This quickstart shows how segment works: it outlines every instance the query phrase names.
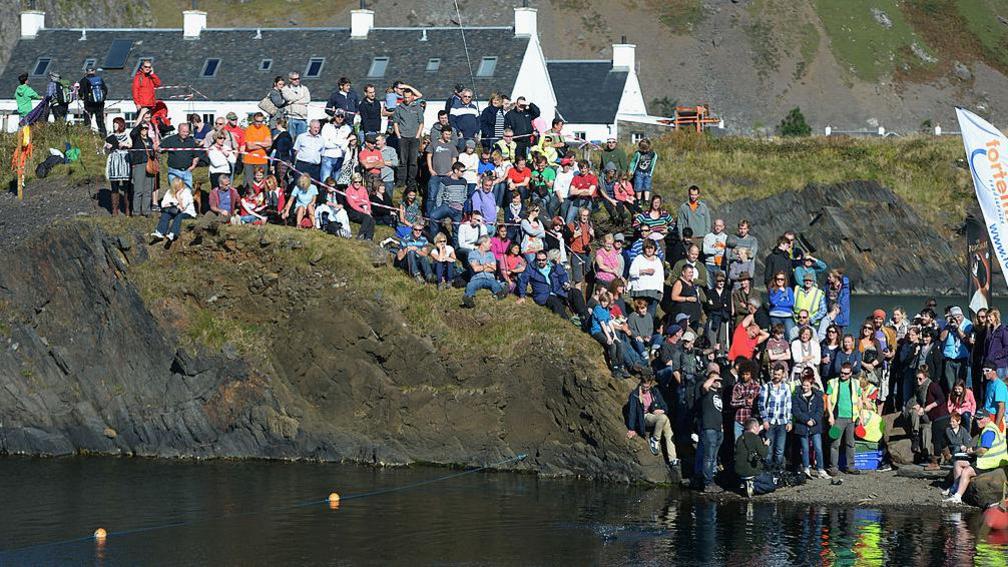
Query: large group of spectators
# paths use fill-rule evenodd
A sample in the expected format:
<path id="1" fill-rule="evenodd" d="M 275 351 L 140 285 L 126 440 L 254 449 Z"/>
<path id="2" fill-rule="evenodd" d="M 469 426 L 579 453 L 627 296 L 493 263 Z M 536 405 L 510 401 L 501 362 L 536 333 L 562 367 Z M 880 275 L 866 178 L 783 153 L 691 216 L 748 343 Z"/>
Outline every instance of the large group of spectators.
<path id="1" fill-rule="evenodd" d="M 794 231 L 760 242 L 749 220 L 740 219 L 732 233 L 692 185 L 679 206 L 671 208 L 652 184 L 658 156 L 648 139 L 638 141 L 630 156 L 614 137 L 596 147 L 566 138 L 562 119 L 536 129 L 539 110 L 534 102 L 493 93 L 484 109 L 475 104 L 472 90 L 458 84 L 446 102 L 427 101 L 418 89 L 398 80 L 378 95 L 376 85 L 365 85 L 361 97 L 343 77 L 326 103 L 327 120 L 308 120 L 309 93 L 296 72 L 280 77 L 244 126 L 233 112 L 204 125 L 197 114 L 173 128 L 155 91 L 161 83 L 147 61 L 134 79 L 133 92 L 140 113 L 131 131 L 118 117 L 106 141 L 113 214 L 161 214 L 153 238 L 177 239 L 183 221 L 204 212 L 236 224 L 285 223 L 346 238 L 374 239 L 376 225 L 386 225 L 391 236 L 383 241 L 397 265 L 422 285 L 464 288 L 462 306 L 472 308 L 479 289 L 521 303 L 527 298 L 580 328 L 600 344 L 614 378 L 639 377 L 625 408 L 628 438 L 640 437 L 673 468 L 680 469 L 679 454 L 692 454 L 691 465 L 680 471 L 703 490 L 717 490 L 716 475 L 747 479 L 756 492 L 771 490 L 775 472 L 791 467 L 811 479 L 856 473 L 857 444 L 878 446 L 882 468 L 888 465 L 881 415 L 898 411 L 912 439 L 916 459 L 927 468 L 951 467 L 956 481 L 946 496 L 957 501 L 977 472 L 1007 465 L 1004 413 L 1008 397 L 1008 333 L 997 309 L 981 309 L 968 319 L 959 306 L 948 305 L 940 316 L 933 300 L 917 312 L 876 310 L 864 320 L 851 320 L 849 277 L 803 249 Z M 90 69 L 79 85 L 90 115 L 101 114 L 90 91 L 106 89 Z M 423 111 L 429 103 L 443 105 L 434 124 L 425 124 Z M 754 285 L 758 257 L 763 257 L 761 286 Z M 161 171 L 161 154 L 167 154 L 166 172 Z M 205 179 L 194 176 L 205 165 Z"/>

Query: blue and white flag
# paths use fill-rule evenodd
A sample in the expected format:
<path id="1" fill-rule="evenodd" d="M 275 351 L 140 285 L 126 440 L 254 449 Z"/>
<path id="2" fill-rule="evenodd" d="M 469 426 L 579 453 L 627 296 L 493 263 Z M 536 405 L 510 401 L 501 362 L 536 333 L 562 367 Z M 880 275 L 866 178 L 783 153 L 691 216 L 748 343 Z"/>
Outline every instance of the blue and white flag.
<path id="1" fill-rule="evenodd" d="M 985 120 L 966 110 L 957 108 L 956 112 L 976 192 L 990 239 L 990 246 L 999 261 L 1003 274 L 1008 274 L 1008 202 L 1008 138 Z"/>

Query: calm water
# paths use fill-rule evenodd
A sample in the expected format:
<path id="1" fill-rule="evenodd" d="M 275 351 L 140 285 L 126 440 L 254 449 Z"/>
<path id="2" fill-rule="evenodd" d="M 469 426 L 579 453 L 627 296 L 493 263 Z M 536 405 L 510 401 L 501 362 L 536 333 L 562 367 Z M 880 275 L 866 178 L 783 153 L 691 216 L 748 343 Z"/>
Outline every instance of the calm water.
<path id="1" fill-rule="evenodd" d="M 86 564 L 103 565 L 314 565 L 318 564 L 511 565 L 617 565 L 972 564 L 977 553 L 1005 557 L 1008 547 L 976 540 L 976 516 L 930 510 L 920 513 L 871 509 L 736 502 L 717 504 L 668 490 L 537 479 L 530 475 L 475 473 L 394 492 L 347 500 L 335 511 L 322 504 L 291 508 L 292 503 L 321 499 L 333 489 L 348 495 L 410 485 L 447 476 L 451 471 L 425 467 L 385 470 L 343 465 L 237 462 L 185 463 L 155 460 L 79 458 L 49 460 L 0 458 L 3 512 L 0 516 L 0 563 L 6 565 Z M 104 547 L 89 541 L 21 548 L 89 535 L 99 525 L 112 532 Z M 183 525 L 119 535 L 115 532 L 175 524 Z"/>

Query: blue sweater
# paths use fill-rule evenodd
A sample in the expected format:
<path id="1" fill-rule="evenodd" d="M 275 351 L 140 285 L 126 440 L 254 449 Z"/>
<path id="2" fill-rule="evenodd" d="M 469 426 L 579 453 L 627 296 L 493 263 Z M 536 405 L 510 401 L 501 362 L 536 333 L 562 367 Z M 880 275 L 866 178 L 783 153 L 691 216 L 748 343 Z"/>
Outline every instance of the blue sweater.
<path id="1" fill-rule="evenodd" d="M 533 302 L 543 306 L 551 295 L 556 295 L 562 298 L 567 298 L 567 291 L 563 285 L 569 281 L 568 275 L 562 265 L 551 263 L 551 267 L 548 280 L 537 267 L 529 266 L 519 277 L 517 293 L 519 297 L 524 297 L 528 287 L 531 283 Z"/>

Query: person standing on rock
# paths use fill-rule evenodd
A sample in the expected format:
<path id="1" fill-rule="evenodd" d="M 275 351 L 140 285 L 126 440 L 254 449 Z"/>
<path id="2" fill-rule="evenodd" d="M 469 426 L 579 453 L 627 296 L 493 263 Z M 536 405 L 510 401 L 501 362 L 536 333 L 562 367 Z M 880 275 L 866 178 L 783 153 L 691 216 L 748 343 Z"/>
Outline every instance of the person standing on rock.
<path id="1" fill-rule="evenodd" d="M 720 488 L 714 484 L 714 478 L 717 466 L 718 455 L 724 436 L 722 389 L 722 379 L 719 373 L 714 370 L 707 374 L 707 379 L 699 386 L 700 440 L 700 446 L 697 452 L 697 463 L 696 470 L 700 470 L 699 487 L 706 493 L 714 493 L 721 492 Z"/>
<path id="2" fill-rule="evenodd" d="M 750 223 L 747 219 L 743 219 L 738 222 L 736 234 L 728 236 L 726 243 L 728 262 L 727 268 L 730 281 L 734 282 L 741 279 L 742 274 L 755 274 L 755 259 L 759 251 L 758 239 L 750 233 Z"/>
<path id="3" fill-rule="evenodd" d="M 829 380 L 826 393 L 827 397 L 826 406 L 828 422 L 831 428 L 830 436 L 832 440 L 830 450 L 831 476 L 839 475 L 839 460 L 840 444 L 843 443 L 845 449 L 846 465 L 847 474 L 855 475 L 860 474 L 854 465 L 854 430 L 857 418 L 860 414 L 862 394 L 859 382 L 853 379 L 854 372 L 851 364 L 846 362 L 841 365 L 839 376 Z"/>
<path id="4" fill-rule="evenodd" d="M 982 472 L 996 469 L 1008 465 L 1008 445 L 1004 431 L 993 422 L 989 413 L 980 408 L 976 416 L 977 422 L 981 430 L 975 448 L 971 447 L 967 450 L 967 454 L 976 456 L 976 465 L 970 465 L 968 460 L 956 460 L 953 472 L 953 482 L 950 488 L 943 491 L 943 496 L 947 496 L 944 502 L 960 503 L 972 479 Z"/>
<path id="5" fill-rule="evenodd" d="M 668 414 L 668 407 L 659 389 L 655 387 L 655 379 L 651 373 L 644 373 L 641 377 L 639 386 L 630 392 L 628 400 L 628 411 L 626 419 L 628 440 L 636 437 L 647 438 L 651 454 L 658 456 L 661 452 L 661 445 L 664 440 L 666 456 L 666 461 L 669 467 L 678 467 L 679 463 L 676 452 L 671 424 Z M 653 432 L 650 436 L 648 430 Z"/>
<path id="6" fill-rule="evenodd" d="M 773 280 L 777 274 L 782 272 L 787 276 L 785 284 L 789 286 L 793 283 L 789 281 L 793 276 L 793 271 L 792 262 L 790 258 L 790 253 L 792 245 L 784 236 L 778 239 L 776 248 L 766 257 L 764 264 L 764 280 L 765 286 L 769 289 L 771 285 L 777 283 Z"/>
<path id="7" fill-rule="evenodd" d="M 840 330 L 842 334 L 850 323 L 850 299 L 851 287 L 849 279 L 842 270 L 835 268 L 828 273 L 827 278 L 827 293 L 828 309 L 833 310 L 835 306 L 839 308 L 839 312 L 834 319 L 834 323 Z"/>
<path id="8" fill-rule="evenodd" d="M 710 210 L 707 204 L 700 199 L 700 187 L 693 185 L 688 188 L 688 200 L 679 206 L 676 226 L 680 236 L 683 229 L 687 227 L 691 228 L 694 235 L 707 235 L 711 230 L 712 223 Z"/>

